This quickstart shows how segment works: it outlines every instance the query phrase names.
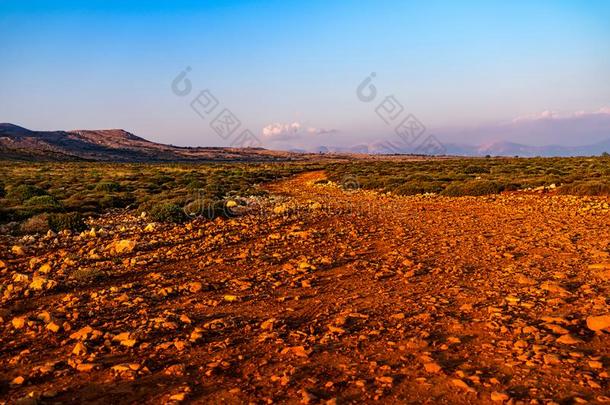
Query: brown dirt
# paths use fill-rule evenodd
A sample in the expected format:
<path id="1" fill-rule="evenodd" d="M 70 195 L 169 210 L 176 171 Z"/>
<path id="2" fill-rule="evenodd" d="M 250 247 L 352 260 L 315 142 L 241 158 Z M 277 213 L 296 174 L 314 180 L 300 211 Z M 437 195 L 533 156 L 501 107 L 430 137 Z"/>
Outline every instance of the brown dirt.
<path id="1" fill-rule="evenodd" d="M 109 215 L 95 223 L 96 235 L 58 235 L 21 240 L 0 236 L 2 296 L 0 355 L 0 397 L 9 402 L 124 403 L 188 401 L 211 403 L 327 402 L 440 403 L 553 402 L 609 401 L 610 333 L 588 329 L 587 317 L 609 313 L 610 271 L 610 222 L 607 198 L 512 194 L 499 196 L 452 198 L 433 196 L 399 197 L 364 191 L 345 192 L 335 186 L 314 184 L 325 175 L 314 171 L 268 187 L 274 198 L 259 201 L 247 214 L 230 220 L 194 221 L 186 225 L 160 225 L 146 232 L 147 220 L 126 215 Z"/>

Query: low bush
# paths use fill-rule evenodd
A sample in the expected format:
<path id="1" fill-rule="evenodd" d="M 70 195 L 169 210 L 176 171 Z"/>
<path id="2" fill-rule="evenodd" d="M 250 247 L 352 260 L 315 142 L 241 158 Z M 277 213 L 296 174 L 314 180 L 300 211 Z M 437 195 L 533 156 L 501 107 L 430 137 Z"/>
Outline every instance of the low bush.
<path id="1" fill-rule="evenodd" d="M 36 196 L 42 196 L 47 194 L 46 191 L 39 187 L 27 184 L 23 184 L 13 188 L 8 192 L 7 197 L 13 199 L 24 202 Z"/>
<path id="2" fill-rule="evenodd" d="M 605 195 L 610 195 L 610 182 L 588 181 L 590 182 L 580 182 L 568 184 L 564 185 L 559 188 L 559 192 L 563 194 L 580 195 L 594 196 Z"/>
<path id="3" fill-rule="evenodd" d="M 152 206 L 149 213 L 151 219 L 158 222 L 169 222 L 178 223 L 182 222 L 186 220 L 186 215 L 181 207 L 176 204 L 172 203 L 160 203 Z"/>
<path id="4" fill-rule="evenodd" d="M 104 182 L 99 182 L 95 187 L 96 192 L 97 191 L 110 192 L 116 192 L 121 191 L 121 187 L 120 183 L 103 181 Z"/>
<path id="5" fill-rule="evenodd" d="M 459 196 L 479 196 L 500 193 L 504 189 L 502 185 L 496 182 L 480 180 L 481 181 L 472 181 L 463 183 L 451 184 L 444 189 L 442 193 L 443 195 L 456 197 Z"/>
<path id="6" fill-rule="evenodd" d="M 61 207 L 61 205 L 53 196 L 49 195 L 40 195 L 29 198 L 24 204 L 29 207 L 35 207 L 43 209 L 56 209 Z"/>
<path id="7" fill-rule="evenodd" d="M 21 224 L 20 229 L 22 233 L 29 234 L 41 234 L 45 233 L 50 229 L 48 215 L 46 214 L 40 214 L 32 217 L 26 220 Z"/>
<path id="8" fill-rule="evenodd" d="M 50 229 L 56 232 L 63 231 L 61 230 L 81 231 L 85 229 L 86 227 L 82 217 L 80 213 L 74 212 L 68 213 L 61 213 L 49 214 L 48 221 Z"/>

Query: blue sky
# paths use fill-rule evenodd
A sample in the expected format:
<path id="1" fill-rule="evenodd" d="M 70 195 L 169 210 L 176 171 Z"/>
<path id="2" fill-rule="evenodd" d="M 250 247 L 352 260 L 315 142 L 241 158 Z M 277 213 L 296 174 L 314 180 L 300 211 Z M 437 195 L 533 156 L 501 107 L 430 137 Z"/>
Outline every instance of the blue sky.
<path id="1" fill-rule="evenodd" d="M 152 140 L 181 145 L 228 145 L 188 105 L 199 90 L 209 89 L 224 108 L 229 108 L 247 129 L 262 137 L 266 145 L 280 147 L 307 144 L 347 144 L 391 136 L 392 130 L 374 112 L 376 103 L 364 103 L 356 97 L 356 88 L 369 73 L 376 72 L 374 84 L 381 96 L 392 95 L 433 132 L 451 142 L 482 142 L 508 136 L 520 141 L 570 143 L 567 133 L 554 140 L 552 133 L 540 135 L 540 139 L 528 139 L 530 132 L 496 130 L 520 117 L 557 117 L 568 119 L 578 112 L 596 115 L 610 105 L 610 2 L 604 1 L 349 1 L 177 1 L 173 2 L 137 1 L 0 1 L 0 120 L 35 129 L 123 128 Z M 171 81 L 188 65 L 193 93 L 181 98 L 171 92 Z M 577 141 L 598 141 L 607 129 L 583 130 Z"/>

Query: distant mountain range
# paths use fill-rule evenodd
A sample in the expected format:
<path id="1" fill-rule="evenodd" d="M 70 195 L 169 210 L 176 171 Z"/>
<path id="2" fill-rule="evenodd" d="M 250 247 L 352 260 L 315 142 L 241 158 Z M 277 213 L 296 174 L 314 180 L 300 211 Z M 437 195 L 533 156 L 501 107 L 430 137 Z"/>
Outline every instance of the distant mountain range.
<path id="1" fill-rule="evenodd" d="M 278 152 L 257 148 L 189 147 L 180 147 L 152 142 L 121 129 L 58 131 L 33 131 L 10 123 L 0 123 L 0 158 L 31 160 L 76 160 L 122 162 L 219 161 L 268 161 L 302 159 L 302 156 L 285 152 Z"/>
<path id="2" fill-rule="evenodd" d="M 442 145 L 445 155 L 460 156 L 470 156 L 475 157 L 488 155 L 493 156 L 548 157 L 589 156 L 597 156 L 605 152 L 610 153 L 610 139 L 595 144 L 580 146 L 563 146 L 559 145 L 533 146 L 503 141 L 480 145 L 471 145 L 450 143 Z M 368 143 L 363 143 L 348 147 L 319 146 L 305 149 L 293 149 L 294 152 L 340 153 L 374 154 L 378 155 L 387 154 L 418 154 L 423 153 L 415 148 L 401 147 L 399 143 L 377 141 Z"/>

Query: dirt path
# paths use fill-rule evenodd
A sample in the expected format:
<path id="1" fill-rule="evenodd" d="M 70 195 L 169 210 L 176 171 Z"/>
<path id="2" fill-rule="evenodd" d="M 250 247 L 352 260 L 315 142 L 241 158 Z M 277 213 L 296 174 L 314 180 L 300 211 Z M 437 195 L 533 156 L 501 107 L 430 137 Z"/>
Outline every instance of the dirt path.
<path id="1" fill-rule="evenodd" d="M 514 195 L 471 198 L 399 197 L 361 191 L 346 192 L 332 184 L 322 184 L 324 172 L 312 172 L 268 186 L 273 197 L 246 215 L 231 220 L 199 221 L 175 227 L 167 225 L 144 231 L 146 220 L 130 217 L 108 217 L 98 224 L 105 230 L 93 236 L 63 236 L 24 242 L 6 239 L 2 251 L 10 251 L 12 244 L 22 244 L 26 255 L 6 254 L 2 279 L 1 396 L 10 401 L 29 396 L 43 402 L 132 402 L 187 401 L 213 403 L 277 402 L 344 403 L 378 400 L 384 403 L 489 403 L 493 401 L 608 401 L 609 333 L 588 329 L 587 316 L 607 314 L 610 288 L 610 223 L 606 200 L 558 196 Z M 121 238 L 137 242 L 132 252 L 113 253 L 108 244 Z M 29 285 L 36 275 L 56 282 L 36 291 Z M 78 268 L 100 271 L 95 277 L 69 277 Z M 50 263 L 50 272 L 40 272 L 42 263 Z M 59 326 L 58 332 L 48 329 L 49 321 Z"/>

